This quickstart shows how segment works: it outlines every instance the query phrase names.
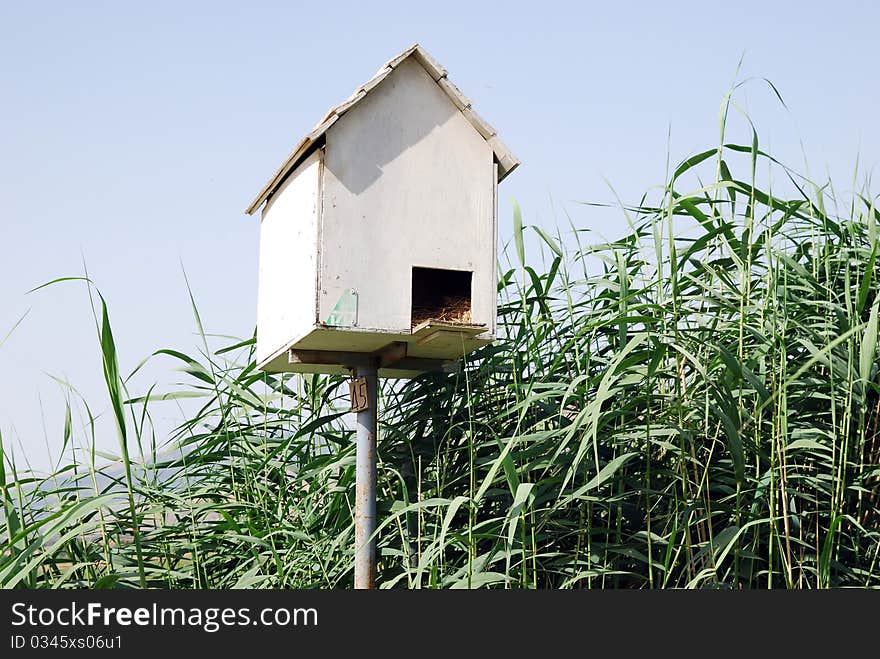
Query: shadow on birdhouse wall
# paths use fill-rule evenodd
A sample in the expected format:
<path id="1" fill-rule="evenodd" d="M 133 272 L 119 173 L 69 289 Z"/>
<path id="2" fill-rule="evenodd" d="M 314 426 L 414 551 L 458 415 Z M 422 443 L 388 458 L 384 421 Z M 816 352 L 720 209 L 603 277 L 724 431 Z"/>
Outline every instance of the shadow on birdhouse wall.
<path id="1" fill-rule="evenodd" d="M 389 76 L 384 83 L 361 101 L 357 113 L 347 113 L 340 118 L 330 134 L 336 152 L 324 164 L 348 191 L 354 194 L 361 194 L 373 185 L 381 176 L 384 168 L 413 146 L 421 142 L 438 127 L 447 123 L 459 111 L 415 62 L 406 62 Z M 414 84 L 412 75 L 431 83 L 417 88 Z M 430 176 L 430 170 L 425 170 L 426 177 Z"/>

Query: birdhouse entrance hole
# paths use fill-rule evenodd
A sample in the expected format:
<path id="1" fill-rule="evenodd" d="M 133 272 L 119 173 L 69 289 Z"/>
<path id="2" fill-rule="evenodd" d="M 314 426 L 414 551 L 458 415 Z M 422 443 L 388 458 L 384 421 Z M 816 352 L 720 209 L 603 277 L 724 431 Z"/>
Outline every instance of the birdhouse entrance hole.
<path id="1" fill-rule="evenodd" d="M 430 320 L 437 320 L 452 323 L 471 324 L 471 294 L 472 272 L 467 271 L 414 267 L 412 271 L 412 294 L 411 323 L 413 327 Z"/>

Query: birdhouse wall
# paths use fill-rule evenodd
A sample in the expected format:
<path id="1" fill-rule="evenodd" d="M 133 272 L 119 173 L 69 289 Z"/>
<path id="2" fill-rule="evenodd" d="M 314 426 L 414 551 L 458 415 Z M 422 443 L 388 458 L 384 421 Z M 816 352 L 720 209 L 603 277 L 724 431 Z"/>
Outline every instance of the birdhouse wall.
<path id="1" fill-rule="evenodd" d="M 263 212 L 260 231 L 257 357 L 258 363 L 286 349 L 292 340 L 310 331 L 316 323 L 316 295 L 321 154 L 318 150 L 301 163 L 269 200 Z"/>
<path id="2" fill-rule="evenodd" d="M 403 63 L 361 101 L 355 110 L 345 114 L 327 131 L 321 187 L 320 252 L 318 263 L 318 321 L 326 323 L 345 296 L 357 292 L 356 325 L 349 329 L 366 332 L 409 333 L 411 329 L 412 267 L 464 270 L 472 273 L 471 323 L 485 324 L 488 333 L 494 334 L 496 310 L 496 253 L 495 172 L 491 147 L 418 63 L 410 60 Z"/>

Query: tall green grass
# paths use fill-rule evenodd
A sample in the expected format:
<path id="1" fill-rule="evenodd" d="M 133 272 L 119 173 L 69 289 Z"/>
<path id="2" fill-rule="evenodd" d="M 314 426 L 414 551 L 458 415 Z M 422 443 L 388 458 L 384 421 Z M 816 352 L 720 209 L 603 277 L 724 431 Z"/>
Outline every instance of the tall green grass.
<path id="1" fill-rule="evenodd" d="M 550 236 L 540 227 L 525 227 L 515 207 L 513 253 L 499 280 L 499 341 L 467 357 L 460 372 L 383 384 L 379 447 L 379 585 L 389 588 L 812 588 L 880 586 L 878 307 L 877 210 L 867 188 L 840 199 L 830 185 L 815 185 L 762 152 L 756 134 L 750 144 L 723 144 L 682 161 L 654 202 L 621 207 L 632 229 L 621 239 L 594 245 L 586 228 L 573 225 Z M 196 356 L 164 349 L 152 357 L 176 361 L 190 380 L 181 390 L 132 397 L 119 373 L 106 305 L 98 297 L 97 324 L 108 390 L 120 437 L 120 462 L 100 467 L 94 451 L 94 419 L 86 405 L 84 428 L 65 427 L 69 461 L 47 478 L 19 468 L 9 450 L 0 466 L 4 510 L 0 572 L 3 587 L 299 588 L 352 585 L 354 451 L 343 378 L 264 374 L 255 369 L 252 339 L 211 351 L 207 339 Z M 153 438 L 149 410 L 174 398 L 193 398 L 200 404 L 165 445 Z M 546 258 L 527 258 L 526 245 L 540 244 Z M 767 179 L 786 194 L 760 186 Z"/>

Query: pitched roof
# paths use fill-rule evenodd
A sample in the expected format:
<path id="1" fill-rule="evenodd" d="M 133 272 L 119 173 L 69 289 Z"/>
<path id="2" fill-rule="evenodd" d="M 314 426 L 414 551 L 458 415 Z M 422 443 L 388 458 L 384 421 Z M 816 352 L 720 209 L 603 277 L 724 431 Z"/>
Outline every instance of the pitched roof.
<path id="1" fill-rule="evenodd" d="M 379 85 L 393 70 L 410 57 L 414 58 L 447 95 L 452 102 L 477 131 L 482 135 L 493 149 L 498 166 L 498 181 L 503 179 L 520 164 L 519 160 L 515 157 L 501 140 L 493 127 L 480 117 L 473 109 L 470 101 L 447 77 L 447 71 L 417 43 L 384 64 L 370 80 L 360 87 L 347 99 L 329 110 L 310 133 L 303 137 L 289 156 L 256 196 L 246 210 L 247 215 L 254 213 L 310 151 L 312 147 L 338 119 L 361 101 L 373 89 Z"/>

